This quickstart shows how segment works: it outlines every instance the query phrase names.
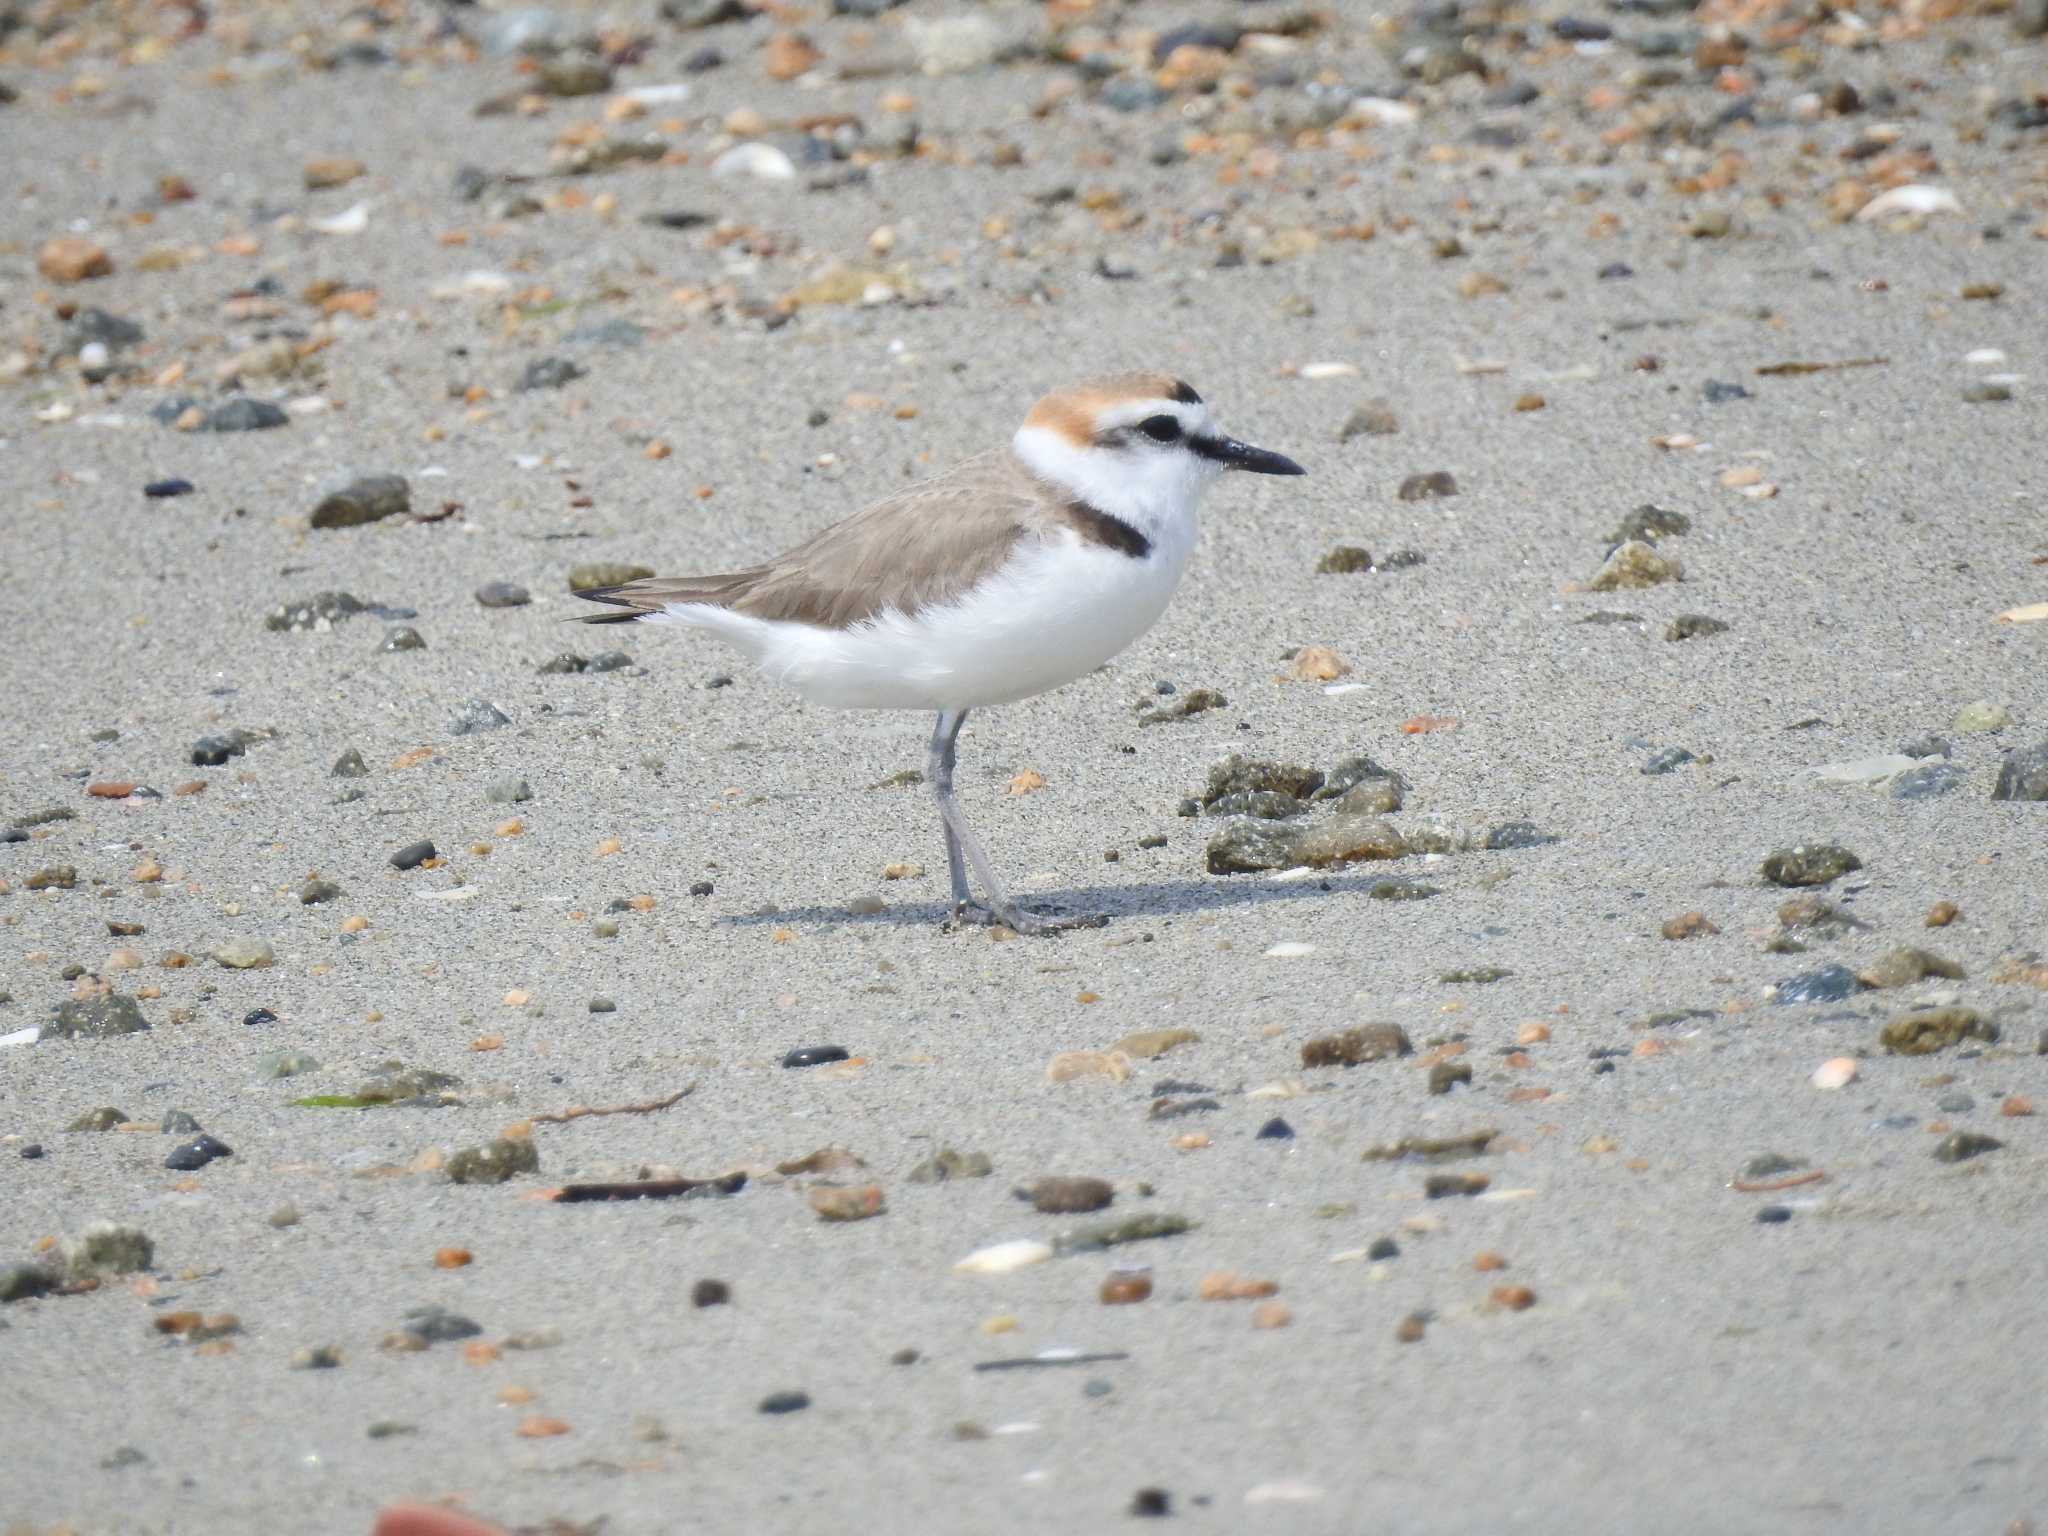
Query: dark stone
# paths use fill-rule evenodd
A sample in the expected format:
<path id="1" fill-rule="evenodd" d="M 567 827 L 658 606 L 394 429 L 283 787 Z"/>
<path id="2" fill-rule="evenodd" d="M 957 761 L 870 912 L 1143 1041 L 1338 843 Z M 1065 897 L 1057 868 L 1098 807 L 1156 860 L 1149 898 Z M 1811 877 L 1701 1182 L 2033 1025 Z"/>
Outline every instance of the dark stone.
<path id="1" fill-rule="evenodd" d="M 1598 280 L 1608 281 L 1629 279 L 1635 275 L 1634 269 L 1628 263 L 1616 261 L 1604 265 L 1595 273 Z"/>
<path id="2" fill-rule="evenodd" d="M 1943 761 L 1917 765 L 1896 775 L 1890 783 L 1889 793 L 1892 798 L 1911 801 L 1935 798 L 1960 788 L 1967 780 L 1967 772 L 1960 765 Z"/>
<path id="3" fill-rule="evenodd" d="M 807 1394 L 801 1391 L 780 1391 L 771 1394 L 761 1400 L 758 1411 L 767 1415 L 784 1415 L 800 1411 L 809 1407 L 812 1401 Z"/>
<path id="4" fill-rule="evenodd" d="M 457 713 L 450 722 L 448 729 L 453 736 L 477 734 L 500 728 L 511 723 L 511 718 L 488 701 L 472 698 L 464 701 Z"/>
<path id="5" fill-rule="evenodd" d="M 1969 1038 L 1995 1044 L 2000 1038 L 1999 1026 L 1969 1007 L 1947 1006 L 1927 1009 L 1904 1015 L 1887 1023 L 1880 1032 L 1879 1043 L 1888 1054 L 1923 1055 L 1935 1053 Z"/>
<path id="6" fill-rule="evenodd" d="M 1681 512 L 1646 502 L 1626 516 L 1608 537 L 1608 543 L 1617 544 L 1632 541 L 1655 543 L 1661 537 L 1686 535 L 1691 529 L 1691 517 Z"/>
<path id="7" fill-rule="evenodd" d="M 687 893 L 692 896 L 703 897 L 713 895 L 715 886 L 709 881 L 701 880 L 692 883 L 688 888 Z"/>
<path id="8" fill-rule="evenodd" d="M 44 1026 L 40 1036 L 41 1041 L 62 1038 L 106 1038 L 149 1030 L 151 1026 L 144 1019 L 134 998 L 119 993 L 108 993 L 90 1000 L 68 999 L 59 1006 L 52 1021 Z"/>
<path id="9" fill-rule="evenodd" d="M 279 605 L 265 615 L 265 629 L 274 632 L 311 631 L 327 628 L 367 610 L 372 606 L 344 591 L 321 591 L 308 598 Z"/>
<path id="10" fill-rule="evenodd" d="M 1727 622 L 1702 614 L 1682 614 L 1673 619 L 1665 632 L 1665 640 L 1672 642 L 1677 642 L 1724 633 L 1731 627 Z"/>
<path id="11" fill-rule="evenodd" d="M 1082 1214 L 1105 1208 L 1114 1201 L 1114 1189 L 1107 1180 L 1089 1177 L 1048 1177 L 1039 1180 L 1027 1189 L 1017 1191 L 1030 1200 L 1035 1210 L 1048 1214 Z"/>
<path id="12" fill-rule="evenodd" d="M 2044 740 L 2030 747 L 2012 750 L 2005 755 L 1992 794 L 1994 801 L 2048 802 L 2048 740 Z"/>
<path id="13" fill-rule="evenodd" d="M 1240 754 L 1233 754 L 1210 769 L 1202 800 L 1205 805 L 1214 803 L 1229 794 L 1251 791 L 1269 791 L 1299 800 L 1313 795 L 1324 783 L 1323 773 L 1308 767 L 1247 759 Z"/>
<path id="14" fill-rule="evenodd" d="M 203 1128 L 194 1116 L 185 1110 L 173 1108 L 165 1113 L 160 1123 L 160 1134 L 193 1136 L 201 1133 Z"/>
<path id="15" fill-rule="evenodd" d="M 1170 1492 L 1159 1487 L 1146 1487 L 1140 1489 L 1134 1494 L 1128 1511 L 1131 1516 L 1139 1518 L 1162 1518 L 1170 1516 L 1173 1512 Z"/>
<path id="16" fill-rule="evenodd" d="M 1956 1131 L 1943 1138 L 1937 1145 L 1932 1154 L 1935 1159 L 1947 1163 L 1959 1163 L 2000 1148 L 2005 1144 L 1998 1139 L 1982 1133 L 1967 1131 Z"/>
<path id="17" fill-rule="evenodd" d="M 1457 1086 L 1470 1086 L 1473 1074 L 1470 1064 L 1459 1060 L 1437 1062 L 1431 1067 L 1428 1076 L 1428 1092 L 1434 1095 L 1448 1094 Z"/>
<path id="18" fill-rule="evenodd" d="M 1205 808 L 1205 814 L 1214 817 L 1243 815 L 1266 821 L 1282 820 L 1302 814 L 1307 808 L 1301 800 L 1273 791 L 1234 791 L 1209 803 Z"/>
<path id="19" fill-rule="evenodd" d="M 1762 863 L 1760 873 L 1766 881 L 1783 887 L 1794 888 L 1826 885 L 1842 875 L 1862 868 L 1862 862 L 1854 853 L 1838 845 L 1828 844 L 1802 845 L 1774 851 Z"/>
<path id="20" fill-rule="evenodd" d="M 330 769 L 330 776 L 348 778 L 359 778 L 367 776 L 368 768 L 358 748 L 349 745 L 338 757 Z"/>
<path id="21" fill-rule="evenodd" d="M 1283 1118 L 1273 1117 L 1263 1124 L 1256 1133 L 1255 1139 L 1290 1140 L 1295 1138 L 1295 1131 Z"/>
<path id="22" fill-rule="evenodd" d="M 1554 836 L 1544 833 L 1531 822 L 1515 821 L 1496 825 L 1488 830 L 1481 845 L 1488 850 L 1511 850 L 1552 844 L 1559 840 Z"/>
<path id="23" fill-rule="evenodd" d="M 1112 80 L 1103 87 L 1099 98 L 1102 104 L 1114 110 L 1125 113 L 1137 113 L 1151 110 L 1169 99 L 1169 93 L 1148 78 L 1122 77 Z"/>
<path id="24" fill-rule="evenodd" d="M 212 1136 L 203 1133 L 195 1138 L 174 1148 L 164 1161 L 164 1166 L 169 1169 L 184 1171 L 196 1170 L 219 1158 L 232 1156 L 232 1149 Z"/>
<path id="25" fill-rule="evenodd" d="M 1315 568 L 1315 574 L 1355 574 L 1369 572 L 1374 568 L 1369 550 L 1356 546 L 1336 546 L 1319 558 Z"/>
<path id="26" fill-rule="evenodd" d="M 587 658 L 573 653 L 559 653 L 540 665 L 537 671 L 539 675 L 573 675 L 582 673 L 587 665 Z"/>
<path id="27" fill-rule="evenodd" d="M 1768 1205 L 1758 1209 L 1754 1219 L 1758 1224 L 1783 1224 L 1790 1221 L 1793 1214 L 1790 1208 L 1782 1205 Z"/>
<path id="28" fill-rule="evenodd" d="M 1212 837 L 1205 849 L 1205 867 L 1209 873 L 1219 875 L 1264 872 L 1292 867 L 1295 863 L 1293 834 L 1280 823 L 1254 819 L 1239 819 L 1231 822 Z"/>
<path id="29" fill-rule="evenodd" d="M 1401 482 L 1397 491 L 1397 500 L 1414 501 L 1450 497 L 1458 494 L 1458 486 L 1451 472 L 1441 470 L 1410 475 Z"/>
<path id="30" fill-rule="evenodd" d="M 1303 1067 L 1349 1066 L 1412 1054 L 1412 1046 L 1404 1030 L 1398 1025 L 1390 1023 L 1368 1023 L 1339 1033 L 1310 1040 L 1300 1049 Z"/>
<path id="31" fill-rule="evenodd" d="M 336 529 L 363 525 L 410 511 L 409 485 L 404 476 L 393 474 L 373 474 L 345 478 L 322 487 L 310 517 L 310 526 L 315 529 Z"/>
<path id="32" fill-rule="evenodd" d="M 533 360 L 525 367 L 514 387 L 519 392 L 561 388 L 586 374 L 586 370 L 569 359 L 550 357 Z"/>
<path id="33" fill-rule="evenodd" d="M 1387 1261 L 1399 1257 L 1401 1251 L 1396 1240 L 1389 1236 L 1382 1236 L 1375 1239 L 1367 1250 L 1367 1257 L 1371 1262 Z"/>
<path id="34" fill-rule="evenodd" d="M 539 1171 L 538 1149 L 530 1138 L 500 1138 L 483 1146 L 461 1149 L 447 1160 L 446 1171 L 451 1182 L 462 1184 L 496 1184 L 505 1182 L 520 1173 Z"/>
<path id="35" fill-rule="evenodd" d="M 146 483 L 142 490 L 145 497 L 152 499 L 162 499 L 173 498 L 193 493 L 196 488 L 189 480 L 174 477 Z"/>
<path id="36" fill-rule="evenodd" d="M 844 1047 L 836 1045 L 820 1045 L 794 1048 L 787 1052 L 782 1060 L 782 1066 L 787 1069 L 806 1068 L 848 1060 L 850 1054 Z"/>
<path id="37" fill-rule="evenodd" d="M 1644 764 L 1640 771 L 1644 775 L 1654 776 L 1668 774 L 1685 763 L 1695 761 L 1695 755 L 1681 746 L 1673 746 L 1658 750 Z"/>
<path id="38" fill-rule="evenodd" d="M 1751 398 L 1750 392 L 1742 385 L 1737 383 L 1710 380 L 1703 386 L 1702 397 L 1707 404 L 1718 404 Z"/>
<path id="39" fill-rule="evenodd" d="M 66 349 L 75 352 L 96 341 L 112 352 L 120 352 L 145 340 L 145 330 L 138 323 L 96 307 L 88 307 L 78 312 L 66 327 L 65 342 Z"/>
<path id="40" fill-rule="evenodd" d="M 402 870 L 413 869 L 436 856 L 435 844 L 429 839 L 424 839 L 404 846 L 391 855 L 389 861 L 392 867 Z"/>
<path id="41" fill-rule="evenodd" d="M 245 1027 L 258 1027 L 278 1023 L 278 1016 L 268 1007 L 259 1007 L 245 1014 L 242 1022 Z"/>
<path id="42" fill-rule="evenodd" d="M 583 670 L 588 674 L 602 674 L 629 668 L 632 664 L 632 657 L 623 651 L 613 650 L 600 653 L 589 659 Z"/>
<path id="43" fill-rule="evenodd" d="M 693 1285 L 691 1295 L 692 1305 L 700 1309 L 727 1304 L 731 1301 L 731 1289 L 728 1283 L 720 1279 L 707 1278 L 696 1281 Z"/>
<path id="44" fill-rule="evenodd" d="M 232 758 L 244 755 L 247 745 L 240 733 L 229 735 L 218 735 L 201 738 L 190 748 L 189 759 L 194 766 L 223 766 Z"/>
<path id="45" fill-rule="evenodd" d="M 1552 21 L 1552 32 L 1561 40 L 1570 42 L 1593 41 L 1603 41 L 1612 37 L 1612 28 L 1605 23 L 1595 20 L 1580 18 L 1568 15 Z"/>
<path id="46" fill-rule="evenodd" d="M 273 403 L 239 395 L 208 412 L 200 430 L 216 433 L 225 433 L 273 429 L 287 426 L 289 419 L 285 412 Z"/>
<path id="47" fill-rule="evenodd" d="M 483 1332 L 482 1326 L 466 1316 L 448 1310 L 438 1305 L 428 1305 L 407 1310 L 404 1316 L 403 1331 L 414 1335 L 427 1343 L 453 1342 L 478 1336 Z"/>

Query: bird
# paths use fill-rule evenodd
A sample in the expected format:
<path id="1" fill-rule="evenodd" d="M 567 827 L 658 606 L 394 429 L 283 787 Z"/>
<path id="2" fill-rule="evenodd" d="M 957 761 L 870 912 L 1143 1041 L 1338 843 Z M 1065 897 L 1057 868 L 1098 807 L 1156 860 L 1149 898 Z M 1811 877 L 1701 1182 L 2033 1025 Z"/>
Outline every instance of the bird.
<path id="1" fill-rule="evenodd" d="M 1097 669 L 1151 627 L 1165 610 L 1196 545 L 1200 496 L 1226 470 L 1290 477 L 1307 473 L 1295 460 L 1224 435 L 1197 391 L 1169 373 L 1131 372 L 1091 379 L 1038 398 L 1007 445 L 967 459 L 933 478 L 872 503 L 779 556 L 726 574 L 646 578 L 578 591 L 576 596 L 615 610 L 578 616 L 584 623 L 678 623 L 707 631 L 743 652 L 765 674 L 822 707 L 934 711 L 926 772 L 940 815 L 951 890 L 949 926 L 998 926 L 1033 936 L 1104 924 L 1106 916 L 1028 910 L 1011 897 L 965 817 L 953 785 L 958 739 L 970 712 L 1047 692 Z"/>

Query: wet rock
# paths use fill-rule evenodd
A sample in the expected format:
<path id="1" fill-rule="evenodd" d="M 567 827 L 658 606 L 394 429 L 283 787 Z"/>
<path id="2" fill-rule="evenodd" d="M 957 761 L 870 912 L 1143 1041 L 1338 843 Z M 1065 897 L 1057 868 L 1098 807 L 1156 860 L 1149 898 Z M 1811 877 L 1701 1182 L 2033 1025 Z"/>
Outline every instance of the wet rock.
<path id="1" fill-rule="evenodd" d="M 475 592 L 476 602 L 487 608 L 509 608 L 527 605 L 531 600 L 531 593 L 524 587 L 515 583 L 503 581 L 492 581 L 482 585 Z"/>
<path id="2" fill-rule="evenodd" d="M 1455 478 L 1450 472 L 1440 470 L 1409 475 L 1402 480 L 1397 490 L 1397 499 L 1407 502 L 1456 496 L 1460 492 Z"/>
<path id="3" fill-rule="evenodd" d="M 110 992 L 91 999 L 68 999 L 60 1005 L 51 1021 L 44 1026 L 40 1037 L 42 1041 L 60 1038 L 107 1038 L 150 1030 L 135 999 L 126 995 Z"/>
<path id="4" fill-rule="evenodd" d="M 850 1054 L 844 1046 L 828 1044 L 793 1048 L 782 1058 L 782 1066 L 787 1069 L 801 1069 L 849 1060 Z"/>
<path id="5" fill-rule="evenodd" d="M 391 855 L 389 861 L 392 867 L 401 870 L 411 870 L 436 857 L 436 848 L 431 840 L 424 839 L 404 846 Z"/>
<path id="6" fill-rule="evenodd" d="M 316 493 L 316 502 L 309 521 L 313 529 L 337 529 L 358 526 L 408 512 L 410 508 L 409 484 L 404 476 L 393 474 L 369 474 L 339 477 L 323 484 Z"/>
<path id="7" fill-rule="evenodd" d="M 1968 1038 L 1994 1044 L 2000 1037 L 1999 1027 L 1976 1010 L 1956 1005 L 1916 1011 L 1888 1022 L 1880 1032 L 1879 1043 L 1887 1053 L 1905 1055 L 1927 1055 L 1946 1049 Z"/>
<path id="8" fill-rule="evenodd" d="M 1040 1180 L 1018 1194 L 1030 1200 L 1035 1210 L 1048 1214 L 1082 1214 L 1108 1207 L 1114 1199 L 1114 1189 L 1108 1181 L 1089 1177 L 1047 1177 Z"/>
<path id="9" fill-rule="evenodd" d="M 1960 1163 L 2003 1147 L 2004 1143 L 1996 1138 L 1982 1133 L 1967 1131 L 1955 1131 L 1942 1139 L 1935 1148 L 1932 1155 L 1937 1160 L 1946 1163 Z"/>
<path id="10" fill-rule="evenodd" d="M 360 750 L 353 746 L 348 746 L 337 758 L 329 770 L 330 776 L 346 778 L 359 778 L 368 776 L 368 769 Z"/>
<path id="11" fill-rule="evenodd" d="M 1310 1040 L 1300 1049 L 1303 1067 L 1354 1066 L 1363 1063 L 1405 1056 L 1412 1053 L 1412 1047 L 1404 1029 L 1393 1023 L 1368 1023 L 1331 1035 Z"/>
<path id="12" fill-rule="evenodd" d="M 336 624 L 365 611 L 371 606 L 346 591 L 321 591 L 308 598 L 281 604 L 269 611 L 264 620 L 265 629 L 272 632 L 292 632 L 327 631 Z"/>
<path id="13" fill-rule="evenodd" d="M 510 724 L 512 719 L 493 704 L 482 699 L 472 698 L 464 701 L 447 727 L 451 735 L 458 736 L 477 734 L 497 729 Z"/>
<path id="14" fill-rule="evenodd" d="M 1773 990 L 1773 1002 L 1782 1005 L 1839 1001 L 1855 994 L 1860 989 L 1857 976 L 1842 965 L 1830 965 L 1815 971 L 1796 975 L 1777 984 Z"/>
<path id="15" fill-rule="evenodd" d="M 482 1146 L 462 1149 L 448 1158 L 445 1169 L 450 1181 L 459 1184 L 496 1184 L 505 1182 L 521 1173 L 536 1172 L 540 1166 L 537 1148 L 530 1138 L 512 1139 L 500 1138 Z"/>
<path id="16" fill-rule="evenodd" d="M 1391 823 L 1373 816 L 1340 814 L 1302 829 L 1293 836 L 1293 862 L 1321 868 L 1357 862 L 1396 859 L 1415 851 L 1414 847 Z"/>
<path id="17" fill-rule="evenodd" d="M 633 581 L 651 577 L 655 574 L 653 568 L 641 564 L 625 562 L 588 562 L 573 566 L 568 574 L 567 582 L 570 592 L 576 592 L 620 586 Z"/>
<path id="18" fill-rule="evenodd" d="M 285 411 L 273 403 L 246 396 L 237 396 L 208 411 L 200 429 L 212 433 L 226 433 L 275 429 L 288 425 L 289 419 Z"/>
<path id="19" fill-rule="evenodd" d="M 958 1179 L 988 1177 L 994 1169 L 988 1154 L 977 1152 L 962 1153 L 947 1145 L 933 1156 L 915 1165 L 907 1176 L 910 1183 L 933 1184 Z"/>
<path id="20" fill-rule="evenodd" d="M 1929 976 L 1955 980 L 1964 979 L 1964 972 L 1960 966 L 1930 951 L 1913 947 L 1902 947 L 1888 951 L 1856 974 L 1864 986 L 1875 989 L 1893 988 L 1910 984 Z"/>
<path id="21" fill-rule="evenodd" d="M 105 1106 L 81 1113 L 66 1126 L 66 1130 L 72 1132 L 103 1132 L 112 1130 L 130 1120 L 126 1112 L 116 1107 Z"/>
<path id="22" fill-rule="evenodd" d="M 1953 792 L 1966 782 L 1967 773 L 1961 766 L 1950 762 L 1922 763 L 1904 770 L 1891 780 L 1888 793 L 1895 799 L 1914 801 L 1933 798 Z M 2048 792 L 2048 774 L 2044 774 L 2042 786 Z"/>
<path id="23" fill-rule="evenodd" d="M 254 937 L 238 937 L 227 941 L 213 951 L 212 958 L 224 968 L 243 970 L 269 967 L 276 961 L 273 946 L 266 940 Z"/>
<path id="24" fill-rule="evenodd" d="M 232 1149 L 212 1136 L 204 1133 L 176 1147 L 165 1158 L 163 1166 L 169 1169 L 183 1171 L 196 1170 L 219 1158 L 232 1156 Z"/>
<path id="25" fill-rule="evenodd" d="M 1680 642 L 1695 638 L 1709 637 L 1727 632 L 1731 628 L 1727 622 L 1703 614 L 1683 614 L 1674 618 L 1666 629 L 1664 638 L 1670 642 Z"/>
<path id="26" fill-rule="evenodd" d="M 1219 875 L 1266 872 L 1292 867 L 1298 862 L 1293 853 L 1293 834 L 1284 824 L 1254 819 L 1241 819 L 1229 823 L 1209 840 L 1205 850 L 1205 867 L 1209 873 Z"/>
<path id="27" fill-rule="evenodd" d="M 2032 746 L 2008 752 L 2004 758 L 1991 796 L 1997 801 L 2048 802 L 2048 738 Z"/>
<path id="28" fill-rule="evenodd" d="M 151 1239 L 138 1228 L 102 1221 L 88 1226 L 78 1237 L 66 1240 L 60 1250 L 65 1277 L 73 1282 L 135 1272 L 149 1268 L 155 1255 Z"/>
<path id="29" fill-rule="evenodd" d="M 1332 767 L 1323 781 L 1308 797 L 1312 801 L 1342 800 L 1351 790 L 1361 785 L 1390 785 L 1396 792 L 1397 802 L 1391 809 L 1399 809 L 1398 796 L 1407 786 L 1399 774 L 1380 765 L 1368 756 L 1356 755 L 1342 760 Z"/>
<path id="30" fill-rule="evenodd" d="M 1240 754 L 1233 754 L 1210 769 L 1202 800 L 1206 806 L 1233 792 L 1269 791 L 1300 800 L 1312 796 L 1325 780 L 1319 771 L 1307 767 L 1247 759 Z"/>
<path id="31" fill-rule="evenodd" d="M 1203 812 L 1211 817 L 1246 816 L 1269 821 L 1284 820 L 1304 813 L 1307 808 L 1301 801 L 1290 796 L 1267 790 L 1231 792 L 1209 803 Z"/>
<path id="32" fill-rule="evenodd" d="M 1630 540 L 1621 544 L 1611 553 L 1588 585 L 1589 590 L 1597 592 L 1644 588 L 1664 583 L 1682 580 L 1682 566 L 1675 559 L 1662 555 L 1654 545 L 1640 540 Z"/>
<path id="33" fill-rule="evenodd" d="M 516 392 L 559 389 L 586 375 L 587 370 L 569 359 L 549 357 L 529 361 L 514 386 Z"/>
<path id="34" fill-rule="evenodd" d="M 1383 400 L 1370 400 L 1354 408 L 1339 429 L 1338 440 L 1341 444 L 1361 435 L 1383 436 L 1396 434 L 1399 430 L 1399 421 L 1389 403 Z"/>
<path id="35" fill-rule="evenodd" d="M 1801 845 L 1775 851 L 1766 857 L 1760 868 L 1761 877 L 1769 883 L 1792 888 L 1826 885 L 1843 875 L 1863 868 L 1862 861 L 1850 850 L 1835 844 Z"/>

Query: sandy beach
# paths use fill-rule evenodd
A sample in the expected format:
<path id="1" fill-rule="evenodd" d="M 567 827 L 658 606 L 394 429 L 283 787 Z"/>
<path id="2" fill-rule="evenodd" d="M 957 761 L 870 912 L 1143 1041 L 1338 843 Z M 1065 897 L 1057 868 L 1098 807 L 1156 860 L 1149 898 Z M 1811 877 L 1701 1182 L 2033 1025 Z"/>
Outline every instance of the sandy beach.
<path id="1" fill-rule="evenodd" d="M 2039 6 L 1779 7 L 1006 3 L 176 6 L 0 2 L 0 610 L 0 1367 L 14 1421 L 0 1452 L 0 1530 L 102 1536 L 368 1531 L 380 1507 L 421 1500 L 522 1532 L 1105 1530 L 2020 1534 L 2048 1522 L 2038 1311 L 2048 1190 L 2048 480 L 2048 19 Z M 1112 919 L 1050 940 L 946 929 L 947 875 L 923 768 L 929 717 L 811 709 L 697 633 L 566 624 L 600 566 L 682 575 L 751 563 L 1009 434 L 1044 391 L 1136 366 L 1188 379 L 1230 432 L 1301 461 L 1306 479 L 1229 477 L 1167 617 L 1104 670 L 967 724 L 959 778 L 969 813 L 1020 896 Z M 1249 786 L 1291 814 L 1259 825 L 1202 803 Z"/>

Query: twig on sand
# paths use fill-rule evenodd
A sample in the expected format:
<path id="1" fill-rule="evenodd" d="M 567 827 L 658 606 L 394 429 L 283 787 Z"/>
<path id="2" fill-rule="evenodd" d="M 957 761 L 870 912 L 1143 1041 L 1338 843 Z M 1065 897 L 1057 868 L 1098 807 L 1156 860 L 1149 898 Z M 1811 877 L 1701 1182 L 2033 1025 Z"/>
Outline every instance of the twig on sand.
<path id="1" fill-rule="evenodd" d="M 564 1111 L 536 1114 L 529 1117 L 533 1122 L 552 1123 L 566 1123 L 577 1118 L 625 1114 L 641 1114 L 659 1111 L 672 1106 L 694 1091 L 696 1084 L 693 1082 L 669 1097 L 649 1102 L 605 1107 L 573 1106 Z"/>
<path id="2" fill-rule="evenodd" d="M 1823 1181 L 1827 1176 L 1823 1170 L 1813 1170 L 1769 1181 L 1733 1180 L 1729 1187 L 1737 1192 L 1750 1193 L 1775 1192 Z"/>

